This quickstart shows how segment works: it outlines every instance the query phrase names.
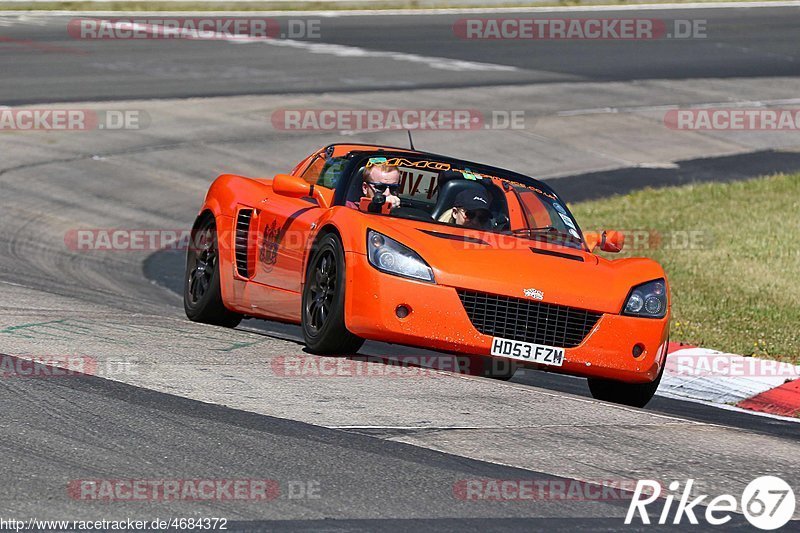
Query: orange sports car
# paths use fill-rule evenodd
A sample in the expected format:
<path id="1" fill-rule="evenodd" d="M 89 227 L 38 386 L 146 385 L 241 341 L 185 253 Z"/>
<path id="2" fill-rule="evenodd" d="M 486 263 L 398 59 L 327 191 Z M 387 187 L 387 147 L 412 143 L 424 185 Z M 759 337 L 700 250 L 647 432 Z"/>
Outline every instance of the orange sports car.
<path id="1" fill-rule="evenodd" d="M 288 173 L 265 179 L 223 174 L 212 183 L 194 226 L 186 267 L 184 300 L 187 317 L 195 321 L 233 327 L 245 316 L 300 324 L 309 350 L 320 354 L 354 354 L 366 339 L 428 348 L 492 364 L 480 366 L 484 375 L 508 380 L 517 365 L 587 377 L 594 398 L 643 407 L 654 394 L 663 373 L 667 351 L 670 314 L 669 286 L 662 266 L 646 257 L 606 260 L 592 251 L 619 252 L 624 242 L 619 232 L 583 233 L 564 201 L 547 184 L 511 171 L 416 150 L 369 145 L 333 144 L 314 152 Z"/>

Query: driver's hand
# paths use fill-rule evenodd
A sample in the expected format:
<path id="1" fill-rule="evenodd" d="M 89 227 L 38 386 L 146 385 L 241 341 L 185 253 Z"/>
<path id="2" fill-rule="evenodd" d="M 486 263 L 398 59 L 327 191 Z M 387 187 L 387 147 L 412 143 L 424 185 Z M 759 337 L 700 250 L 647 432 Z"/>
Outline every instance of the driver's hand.
<path id="1" fill-rule="evenodd" d="M 401 203 L 401 199 L 397 196 L 393 195 L 387 195 L 386 198 L 386 204 L 390 206 L 389 207 L 393 209 L 399 207 Z"/>

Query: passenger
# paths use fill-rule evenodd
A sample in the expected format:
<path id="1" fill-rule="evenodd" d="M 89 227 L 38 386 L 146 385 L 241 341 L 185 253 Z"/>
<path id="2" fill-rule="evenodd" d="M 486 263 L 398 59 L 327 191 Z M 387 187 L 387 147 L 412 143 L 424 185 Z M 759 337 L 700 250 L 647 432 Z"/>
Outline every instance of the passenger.
<path id="1" fill-rule="evenodd" d="M 448 213 L 449 217 L 440 217 L 441 221 L 469 228 L 480 229 L 487 229 L 490 224 L 492 216 L 489 209 L 490 201 L 486 191 L 467 190 L 461 192 L 456 196 L 452 210 Z"/>

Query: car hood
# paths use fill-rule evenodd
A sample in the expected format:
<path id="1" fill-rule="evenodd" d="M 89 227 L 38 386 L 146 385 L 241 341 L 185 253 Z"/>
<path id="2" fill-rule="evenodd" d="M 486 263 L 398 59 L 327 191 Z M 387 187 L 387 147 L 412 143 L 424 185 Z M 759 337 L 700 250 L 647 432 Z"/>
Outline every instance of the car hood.
<path id="1" fill-rule="evenodd" d="M 521 298 L 531 298 L 545 302 L 610 313 L 619 313 L 632 287 L 651 280 L 665 277 L 662 267 L 654 261 L 646 258 L 632 258 L 610 261 L 588 252 L 510 236 L 403 220 L 392 219 L 391 229 L 371 225 L 375 229 L 415 250 L 433 269 L 437 284 Z"/>

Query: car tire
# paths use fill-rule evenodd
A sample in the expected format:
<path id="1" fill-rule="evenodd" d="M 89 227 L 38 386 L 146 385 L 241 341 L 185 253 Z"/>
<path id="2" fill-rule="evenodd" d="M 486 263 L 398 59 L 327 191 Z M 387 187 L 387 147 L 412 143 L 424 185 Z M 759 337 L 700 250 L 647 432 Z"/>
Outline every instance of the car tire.
<path id="1" fill-rule="evenodd" d="M 316 354 L 352 354 L 357 352 L 365 341 L 346 329 L 344 312 L 346 269 L 343 249 L 338 237 L 333 233 L 328 233 L 319 240 L 308 264 L 307 273 L 302 296 L 301 323 L 304 339 L 309 351 Z"/>
<path id="2" fill-rule="evenodd" d="M 653 397 L 661 381 L 666 365 L 666 360 L 665 360 L 655 380 L 649 383 L 640 383 L 634 384 L 594 378 L 588 378 L 588 384 L 592 397 L 596 399 L 639 408 L 645 407 Z"/>
<path id="3" fill-rule="evenodd" d="M 190 244 L 187 256 L 184 283 L 184 307 L 186 315 L 192 321 L 232 328 L 238 325 L 243 318 L 240 314 L 230 311 L 224 306 L 221 294 L 220 283 L 219 253 L 215 220 L 214 215 L 206 214 L 199 218 L 192 231 Z"/>

